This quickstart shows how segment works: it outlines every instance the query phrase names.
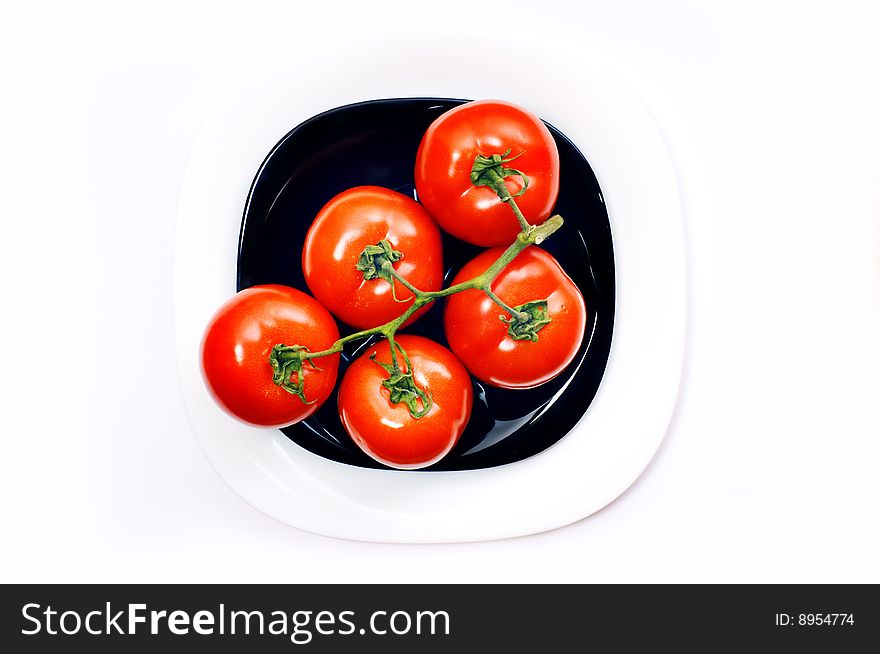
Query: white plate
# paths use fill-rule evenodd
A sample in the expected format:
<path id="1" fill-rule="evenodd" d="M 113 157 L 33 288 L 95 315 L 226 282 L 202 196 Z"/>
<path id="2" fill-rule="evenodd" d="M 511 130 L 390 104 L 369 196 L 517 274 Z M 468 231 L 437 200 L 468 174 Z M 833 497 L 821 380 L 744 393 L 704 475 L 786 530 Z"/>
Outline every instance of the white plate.
<path id="1" fill-rule="evenodd" d="M 238 76 L 206 119 L 190 157 L 181 197 L 175 261 L 176 336 L 182 392 L 193 429 L 209 462 L 225 482 L 248 503 L 281 522 L 312 532 L 352 539 L 393 542 L 460 542 L 518 536 L 559 527 L 590 515 L 619 496 L 645 469 L 663 438 L 677 397 L 684 344 L 685 280 L 682 218 L 675 175 L 656 125 L 631 90 L 576 51 L 563 51 L 559 45 L 528 53 L 520 46 L 515 62 L 500 65 L 490 74 L 475 64 L 499 46 L 458 47 L 391 38 L 324 49 L 320 58 L 283 62 Z M 301 449 L 278 431 L 249 428 L 234 421 L 214 405 L 202 383 L 197 361 L 201 331 L 216 308 L 234 292 L 237 243 L 243 206 L 255 172 L 270 149 L 289 130 L 311 116 L 337 106 L 369 99 L 418 96 L 506 99 L 527 107 L 563 131 L 584 153 L 597 175 L 610 214 L 616 258 L 616 316 L 612 347 L 604 379 L 589 410 L 570 433 L 544 452 L 519 462 L 495 468 L 460 472 L 407 472 L 356 468 L 327 460 Z"/>

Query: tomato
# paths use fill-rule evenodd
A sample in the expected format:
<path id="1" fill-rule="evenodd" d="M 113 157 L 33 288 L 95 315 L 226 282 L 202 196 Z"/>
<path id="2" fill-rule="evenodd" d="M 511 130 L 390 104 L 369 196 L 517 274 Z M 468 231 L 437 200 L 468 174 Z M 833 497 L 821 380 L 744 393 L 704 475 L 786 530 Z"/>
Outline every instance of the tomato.
<path id="1" fill-rule="evenodd" d="M 357 445 L 372 458 L 393 468 L 412 469 L 424 467 L 437 462 L 451 450 L 464 430 L 470 417 L 473 401 L 472 383 L 463 365 L 448 349 L 427 338 L 410 335 L 399 335 L 395 340 L 406 352 L 411 363 L 415 385 L 430 396 L 432 403 L 426 415 L 414 419 L 405 403 L 391 404 L 389 390 L 381 385 L 390 375 L 380 363 L 391 365 L 391 351 L 387 339 L 375 344 L 351 364 L 340 385 L 338 400 L 339 414 L 343 424 Z"/>
<path id="2" fill-rule="evenodd" d="M 546 313 L 551 320 L 534 333 L 538 341 L 512 338 L 508 331 L 508 324 L 499 318 L 510 316 L 481 290 L 468 290 L 449 296 L 444 315 L 445 334 L 453 351 L 475 377 L 497 387 L 513 389 L 532 388 L 550 380 L 559 374 L 575 357 L 584 336 L 587 313 L 583 296 L 553 256 L 536 246 L 530 246 L 516 257 L 496 278 L 490 288 L 501 300 L 514 309 L 532 300 L 547 300 Z M 503 252 L 505 248 L 495 248 L 483 252 L 464 266 L 452 284 L 473 278 L 485 271 Z"/>
<path id="3" fill-rule="evenodd" d="M 298 376 L 293 381 L 302 381 L 304 401 L 273 382 L 273 369 L 268 360 L 275 344 L 300 345 L 315 353 L 330 348 L 339 337 L 338 327 L 329 312 L 312 297 L 296 289 L 279 285 L 261 285 L 242 290 L 225 303 L 212 318 L 205 331 L 201 346 L 201 362 L 204 381 L 215 401 L 231 415 L 249 424 L 268 427 L 281 427 L 295 423 L 314 413 L 333 391 L 337 377 L 339 354 L 329 355 L 315 360 L 315 367 L 304 363 Z"/>
<path id="4" fill-rule="evenodd" d="M 502 155 L 509 149 L 508 157 L 518 157 L 503 165 L 522 171 L 529 180 L 528 188 L 515 201 L 529 224 L 539 224 L 549 217 L 558 196 L 559 182 L 559 156 L 555 142 L 547 127 L 538 117 L 515 105 L 503 101 L 483 100 L 461 105 L 443 114 L 432 123 L 423 137 L 417 153 L 415 179 L 418 198 L 443 229 L 462 240 L 481 246 L 496 246 L 511 243 L 520 229 L 518 221 L 511 209 L 503 203 L 491 187 L 473 185 L 470 175 L 476 156 Z M 506 189 L 513 195 L 524 189 L 522 179 L 516 175 L 505 176 Z"/>
<path id="5" fill-rule="evenodd" d="M 365 274 L 356 267 L 362 252 L 368 246 L 374 246 L 384 239 L 395 250 L 403 254 L 403 258 L 393 264 L 394 269 L 417 289 L 425 291 L 440 290 L 443 279 L 441 238 L 438 228 L 422 206 L 409 197 L 391 190 L 374 186 L 363 186 L 347 190 L 334 197 L 321 209 L 309 230 L 303 247 L 302 262 L 305 278 L 309 288 L 317 299 L 342 321 L 361 330 L 385 324 L 402 314 L 413 300 L 413 294 L 396 281 L 393 294 L 390 282 L 382 278 L 365 279 Z M 407 320 L 408 325 L 430 307 L 426 307 Z"/>

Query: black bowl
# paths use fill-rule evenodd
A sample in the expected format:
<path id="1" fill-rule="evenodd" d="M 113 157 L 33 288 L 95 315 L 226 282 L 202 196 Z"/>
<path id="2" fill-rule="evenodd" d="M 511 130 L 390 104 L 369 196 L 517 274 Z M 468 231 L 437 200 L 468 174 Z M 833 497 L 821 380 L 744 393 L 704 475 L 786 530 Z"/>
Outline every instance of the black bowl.
<path id="1" fill-rule="evenodd" d="M 337 193 L 358 185 L 379 185 L 414 197 L 413 172 L 418 145 L 427 127 L 442 113 L 466 101 L 430 98 L 374 100 L 336 108 L 307 120 L 285 135 L 266 157 L 254 180 L 245 207 L 239 243 L 237 289 L 268 283 L 286 284 L 308 292 L 301 266 L 301 250 L 307 230 L 320 208 Z M 585 297 L 588 314 L 586 334 L 575 360 L 555 380 L 532 390 L 501 390 L 473 380 L 475 401 L 470 421 L 458 444 L 443 460 L 423 470 L 460 470 L 486 468 L 511 463 L 539 453 L 561 439 L 586 412 L 602 380 L 610 348 L 613 328 L 615 271 L 610 223 L 598 182 L 587 160 L 566 136 L 548 124 L 559 149 L 561 168 L 560 191 L 555 211 L 565 218 L 565 226 L 541 246 L 556 257 Z M 311 418 L 282 430 L 295 443 L 320 456 L 352 466 L 383 468 L 355 445 L 339 421 L 335 394 Z M 447 285 L 462 265 L 478 254 L 479 248 L 443 234 Z M 448 346 L 442 324 L 443 304 L 438 304 L 406 331 L 426 336 Z M 347 346 L 340 363 L 340 376 L 367 343 Z M 342 334 L 352 331 L 340 323 Z"/>

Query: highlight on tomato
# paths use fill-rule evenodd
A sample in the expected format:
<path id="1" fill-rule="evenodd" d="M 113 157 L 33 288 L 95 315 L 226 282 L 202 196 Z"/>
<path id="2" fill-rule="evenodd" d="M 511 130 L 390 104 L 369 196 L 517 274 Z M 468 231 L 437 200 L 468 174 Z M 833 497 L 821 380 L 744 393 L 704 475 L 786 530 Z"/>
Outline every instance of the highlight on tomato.
<path id="1" fill-rule="evenodd" d="M 345 428 L 360 449 L 377 461 L 391 467 L 401 469 L 415 469 L 428 466 L 440 460 L 453 448 L 467 425 L 473 404 L 472 383 L 464 366 L 449 350 L 434 341 L 420 336 L 400 335 L 395 338 L 395 350 L 386 338 L 371 347 L 350 365 L 341 382 L 338 397 L 339 414 Z M 397 376 L 393 373 L 395 358 L 399 368 Z"/>
<path id="2" fill-rule="evenodd" d="M 382 325 L 401 315 L 413 303 L 414 295 L 399 282 L 395 282 L 390 271 L 381 266 L 385 263 L 420 291 L 439 291 L 443 278 L 442 250 L 440 233 L 435 223 L 421 205 L 403 194 L 378 186 L 360 186 L 342 192 L 329 201 L 320 211 L 308 231 L 302 251 L 302 264 L 306 282 L 313 295 L 337 318 L 360 330 Z M 410 324 L 430 308 L 426 306 L 411 317 L 406 324 Z"/>
<path id="3" fill-rule="evenodd" d="M 559 156 L 556 144 L 547 126 L 534 114 L 514 104 L 496 100 L 481 100 L 461 105 L 439 116 L 426 131 L 418 149 L 415 170 L 415 183 L 419 200 L 443 229 L 460 239 L 481 246 L 497 246 L 511 243 L 521 228 L 504 197 L 513 197 L 525 221 L 533 226 L 549 218 L 559 192 Z"/>
<path id="4" fill-rule="evenodd" d="M 577 287 L 553 256 L 537 246 L 529 246 L 501 271 L 490 287 L 497 299 L 520 315 L 521 320 L 515 318 L 482 290 L 467 290 L 450 296 L 445 307 L 444 324 L 446 336 L 452 350 L 475 377 L 496 387 L 511 389 L 533 388 L 549 381 L 562 372 L 576 356 L 584 336 L 587 314 L 584 298 Z M 484 251 L 462 267 L 452 284 L 470 279 L 484 272 L 504 252 L 503 247 Z"/>
<path id="5" fill-rule="evenodd" d="M 297 289 L 280 285 L 259 285 L 242 290 L 225 303 L 211 319 L 204 333 L 200 354 L 202 374 L 209 392 L 220 407 L 239 420 L 252 425 L 264 427 L 284 427 L 300 421 L 314 413 L 330 397 L 337 379 L 339 353 L 321 357 L 313 365 L 294 356 L 302 349 L 317 352 L 330 348 L 339 337 L 337 325 L 330 314 L 317 300 Z M 277 367 L 270 364 L 270 358 L 278 344 L 290 344 L 290 360 Z"/>

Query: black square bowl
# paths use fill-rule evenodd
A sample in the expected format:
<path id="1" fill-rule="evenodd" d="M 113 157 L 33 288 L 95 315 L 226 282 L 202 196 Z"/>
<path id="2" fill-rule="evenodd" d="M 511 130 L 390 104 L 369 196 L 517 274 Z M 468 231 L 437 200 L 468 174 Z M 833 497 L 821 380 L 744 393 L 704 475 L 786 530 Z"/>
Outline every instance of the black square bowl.
<path id="1" fill-rule="evenodd" d="M 301 266 L 301 250 L 307 230 L 321 207 L 339 192 L 361 184 L 383 186 L 415 197 L 413 172 L 418 145 L 427 127 L 442 113 L 467 101 L 450 99 L 410 98 L 369 101 L 336 108 L 311 118 L 286 134 L 267 156 L 256 175 L 245 206 L 238 252 L 237 291 L 257 284 L 280 283 L 308 292 Z M 561 171 L 560 191 L 555 211 L 566 219 L 563 228 L 541 245 L 558 260 L 584 295 L 588 313 L 586 332 L 578 354 L 568 368 L 551 382 L 532 390 L 502 390 L 472 379 L 475 400 L 471 420 L 454 449 L 441 461 L 423 470 L 463 470 L 493 467 L 518 461 L 543 451 L 565 436 L 586 412 L 599 387 L 607 363 L 613 332 L 615 271 L 610 222 L 598 182 L 586 158 L 566 136 L 548 124 L 559 150 Z M 311 418 L 281 431 L 294 442 L 313 453 L 338 462 L 363 467 L 384 468 L 357 448 L 340 422 L 335 393 Z M 465 263 L 478 254 L 482 249 L 443 234 L 445 286 Z M 405 332 L 423 335 L 448 346 L 443 329 L 441 301 Z M 348 345 L 340 360 L 340 378 L 356 355 L 372 340 Z M 342 335 L 352 331 L 340 323 Z"/>

